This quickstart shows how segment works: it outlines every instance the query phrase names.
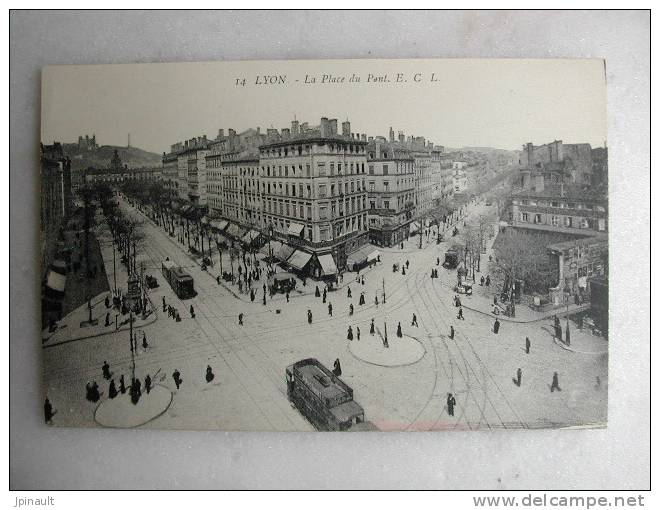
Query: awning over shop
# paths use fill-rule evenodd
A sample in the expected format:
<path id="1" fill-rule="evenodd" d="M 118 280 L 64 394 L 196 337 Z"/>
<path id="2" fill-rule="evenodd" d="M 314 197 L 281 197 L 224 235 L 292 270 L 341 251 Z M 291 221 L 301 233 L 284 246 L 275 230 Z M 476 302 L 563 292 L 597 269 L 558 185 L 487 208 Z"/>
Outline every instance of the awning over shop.
<path id="1" fill-rule="evenodd" d="M 321 266 L 323 274 L 327 276 L 336 275 L 338 271 L 334 260 L 332 254 L 325 254 L 317 257 Z"/>
<path id="2" fill-rule="evenodd" d="M 418 232 L 421 228 L 420 224 L 416 221 L 412 221 L 410 225 L 410 233 L 414 233 Z"/>
<path id="3" fill-rule="evenodd" d="M 286 244 L 282 243 L 282 245 L 275 255 L 276 258 L 283 262 L 285 261 L 292 255 L 295 250 L 296 249 Z"/>
<path id="4" fill-rule="evenodd" d="M 287 261 L 287 263 L 296 269 L 301 270 L 304 268 L 311 258 L 312 256 L 311 254 L 298 250 L 296 250 Z"/>
<path id="5" fill-rule="evenodd" d="M 372 252 L 368 254 L 367 258 L 367 262 L 371 262 L 375 260 L 377 260 L 380 255 L 380 252 L 377 250 L 373 250 Z"/>
<path id="6" fill-rule="evenodd" d="M 210 224 L 212 228 L 221 231 L 225 229 L 229 223 L 225 220 L 211 220 Z"/>
<path id="7" fill-rule="evenodd" d="M 252 229 L 246 233 L 242 238 L 242 241 L 249 244 L 253 242 L 260 234 L 258 231 Z"/>
<path id="8" fill-rule="evenodd" d="M 226 231 L 228 234 L 237 239 L 241 238 L 241 230 L 239 226 L 233 223 L 230 223 Z"/>
<path id="9" fill-rule="evenodd" d="M 269 251 L 269 243 L 267 243 L 258 251 L 266 256 L 270 256 L 271 252 L 272 252 L 273 256 L 277 255 L 278 251 L 282 248 L 282 243 L 278 241 L 271 241 L 270 244 L 270 249 L 271 251 Z"/>
<path id="10" fill-rule="evenodd" d="M 66 276 L 52 270 L 50 270 L 47 279 L 46 286 L 55 291 L 62 293 L 64 293 L 66 280 Z"/>
<path id="11" fill-rule="evenodd" d="M 356 251 L 348 255 L 347 260 L 347 264 L 350 269 L 355 265 L 360 265 L 368 262 L 369 255 L 376 251 L 375 247 L 367 243 Z"/>
<path id="12" fill-rule="evenodd" d="M 288 232 L 286 232 L 290 235 L 300 236 L 304 228 L 304 225 L 291 222 L 288 228 Z"/>

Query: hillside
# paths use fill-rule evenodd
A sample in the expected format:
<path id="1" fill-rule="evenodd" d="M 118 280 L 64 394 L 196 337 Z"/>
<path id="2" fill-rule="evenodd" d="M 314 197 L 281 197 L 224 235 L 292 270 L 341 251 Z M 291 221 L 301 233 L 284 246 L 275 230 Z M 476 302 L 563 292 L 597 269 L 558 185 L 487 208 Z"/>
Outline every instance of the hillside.
<path id="1" fill-rule="evenodd" d="M 123 147 L 107 145 L 101 146 L 98 149 L 90 151 L 80 151 L 77 144 L 64 144 L 64 150 L 66 154 L 72 161 L 72 170 L 78 170 L 85 169 L 89 167 L 108 167 L 115 149 L 116 149 L 123 163 L 128 165 L 131 168 L 161 166 L 162 162 L 161 155 L 156 153 L 148 152 L 136 147 Z"/>

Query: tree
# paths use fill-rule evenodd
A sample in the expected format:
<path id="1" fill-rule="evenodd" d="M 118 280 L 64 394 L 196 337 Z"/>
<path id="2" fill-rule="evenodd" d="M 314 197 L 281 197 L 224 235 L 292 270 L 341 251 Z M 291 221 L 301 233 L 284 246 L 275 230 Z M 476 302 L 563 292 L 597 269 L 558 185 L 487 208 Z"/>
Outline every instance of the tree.
<path id="1" fill-rule="evenodd" d="M 512 299 L 515 281 L 523 281 L 523 290 L 527 293 L 533 292 L 546 293 L 549 287 L 556 283 L 558 276 L 558 269 L 552 262 L 546 250 L 545 244 L 538 235 L 525 233 L 509 228 L 499 234 L 495 245 L 496 259 L 496 266 L 503 276 L 503 292 L 507 292 Z"/>

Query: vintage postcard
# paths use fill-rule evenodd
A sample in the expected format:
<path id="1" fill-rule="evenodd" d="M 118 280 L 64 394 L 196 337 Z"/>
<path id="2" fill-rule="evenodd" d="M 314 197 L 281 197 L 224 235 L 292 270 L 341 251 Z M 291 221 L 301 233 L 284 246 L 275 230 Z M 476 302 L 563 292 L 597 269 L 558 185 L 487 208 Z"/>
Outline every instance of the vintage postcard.
<path id="1" fill-rule="evenodd" d="M 47 67 L 42 71 L 41 176 L 41 256 L 44 419 L 54 426 L 285 431 L 430 431 L 589 427 L 606 427 L 608 403 L 608 176 L 605 61 L 592 59 L 440 59 L 217 62 Z"/>

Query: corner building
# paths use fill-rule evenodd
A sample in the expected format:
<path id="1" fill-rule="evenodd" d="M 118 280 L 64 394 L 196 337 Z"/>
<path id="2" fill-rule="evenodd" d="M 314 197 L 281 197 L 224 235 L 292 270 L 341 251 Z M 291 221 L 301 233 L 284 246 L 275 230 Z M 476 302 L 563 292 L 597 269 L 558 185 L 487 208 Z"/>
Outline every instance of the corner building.
<path id="1" fill-rule="evenodd" d="M 263 222 L 265 227 L 276 236 L 302 253 L 298 258 L 295 253 L 288 262 L 297 270 L 319 278 L 332 270 L 318 261 L 324 255 L 331 255 L 337 270 L 346 267 L 347 255 L 367 242 L 366 142 L 350 132 L 350 122 L 342 122 L 342 134 L 337 134 L 337 120 L 323 117 L 319 127 L 312 127 L 293 121 L 290 129 L 283 129 L 280 135 L 269 130 L 268 141 L 259 148 L 259 157 Z"/>

